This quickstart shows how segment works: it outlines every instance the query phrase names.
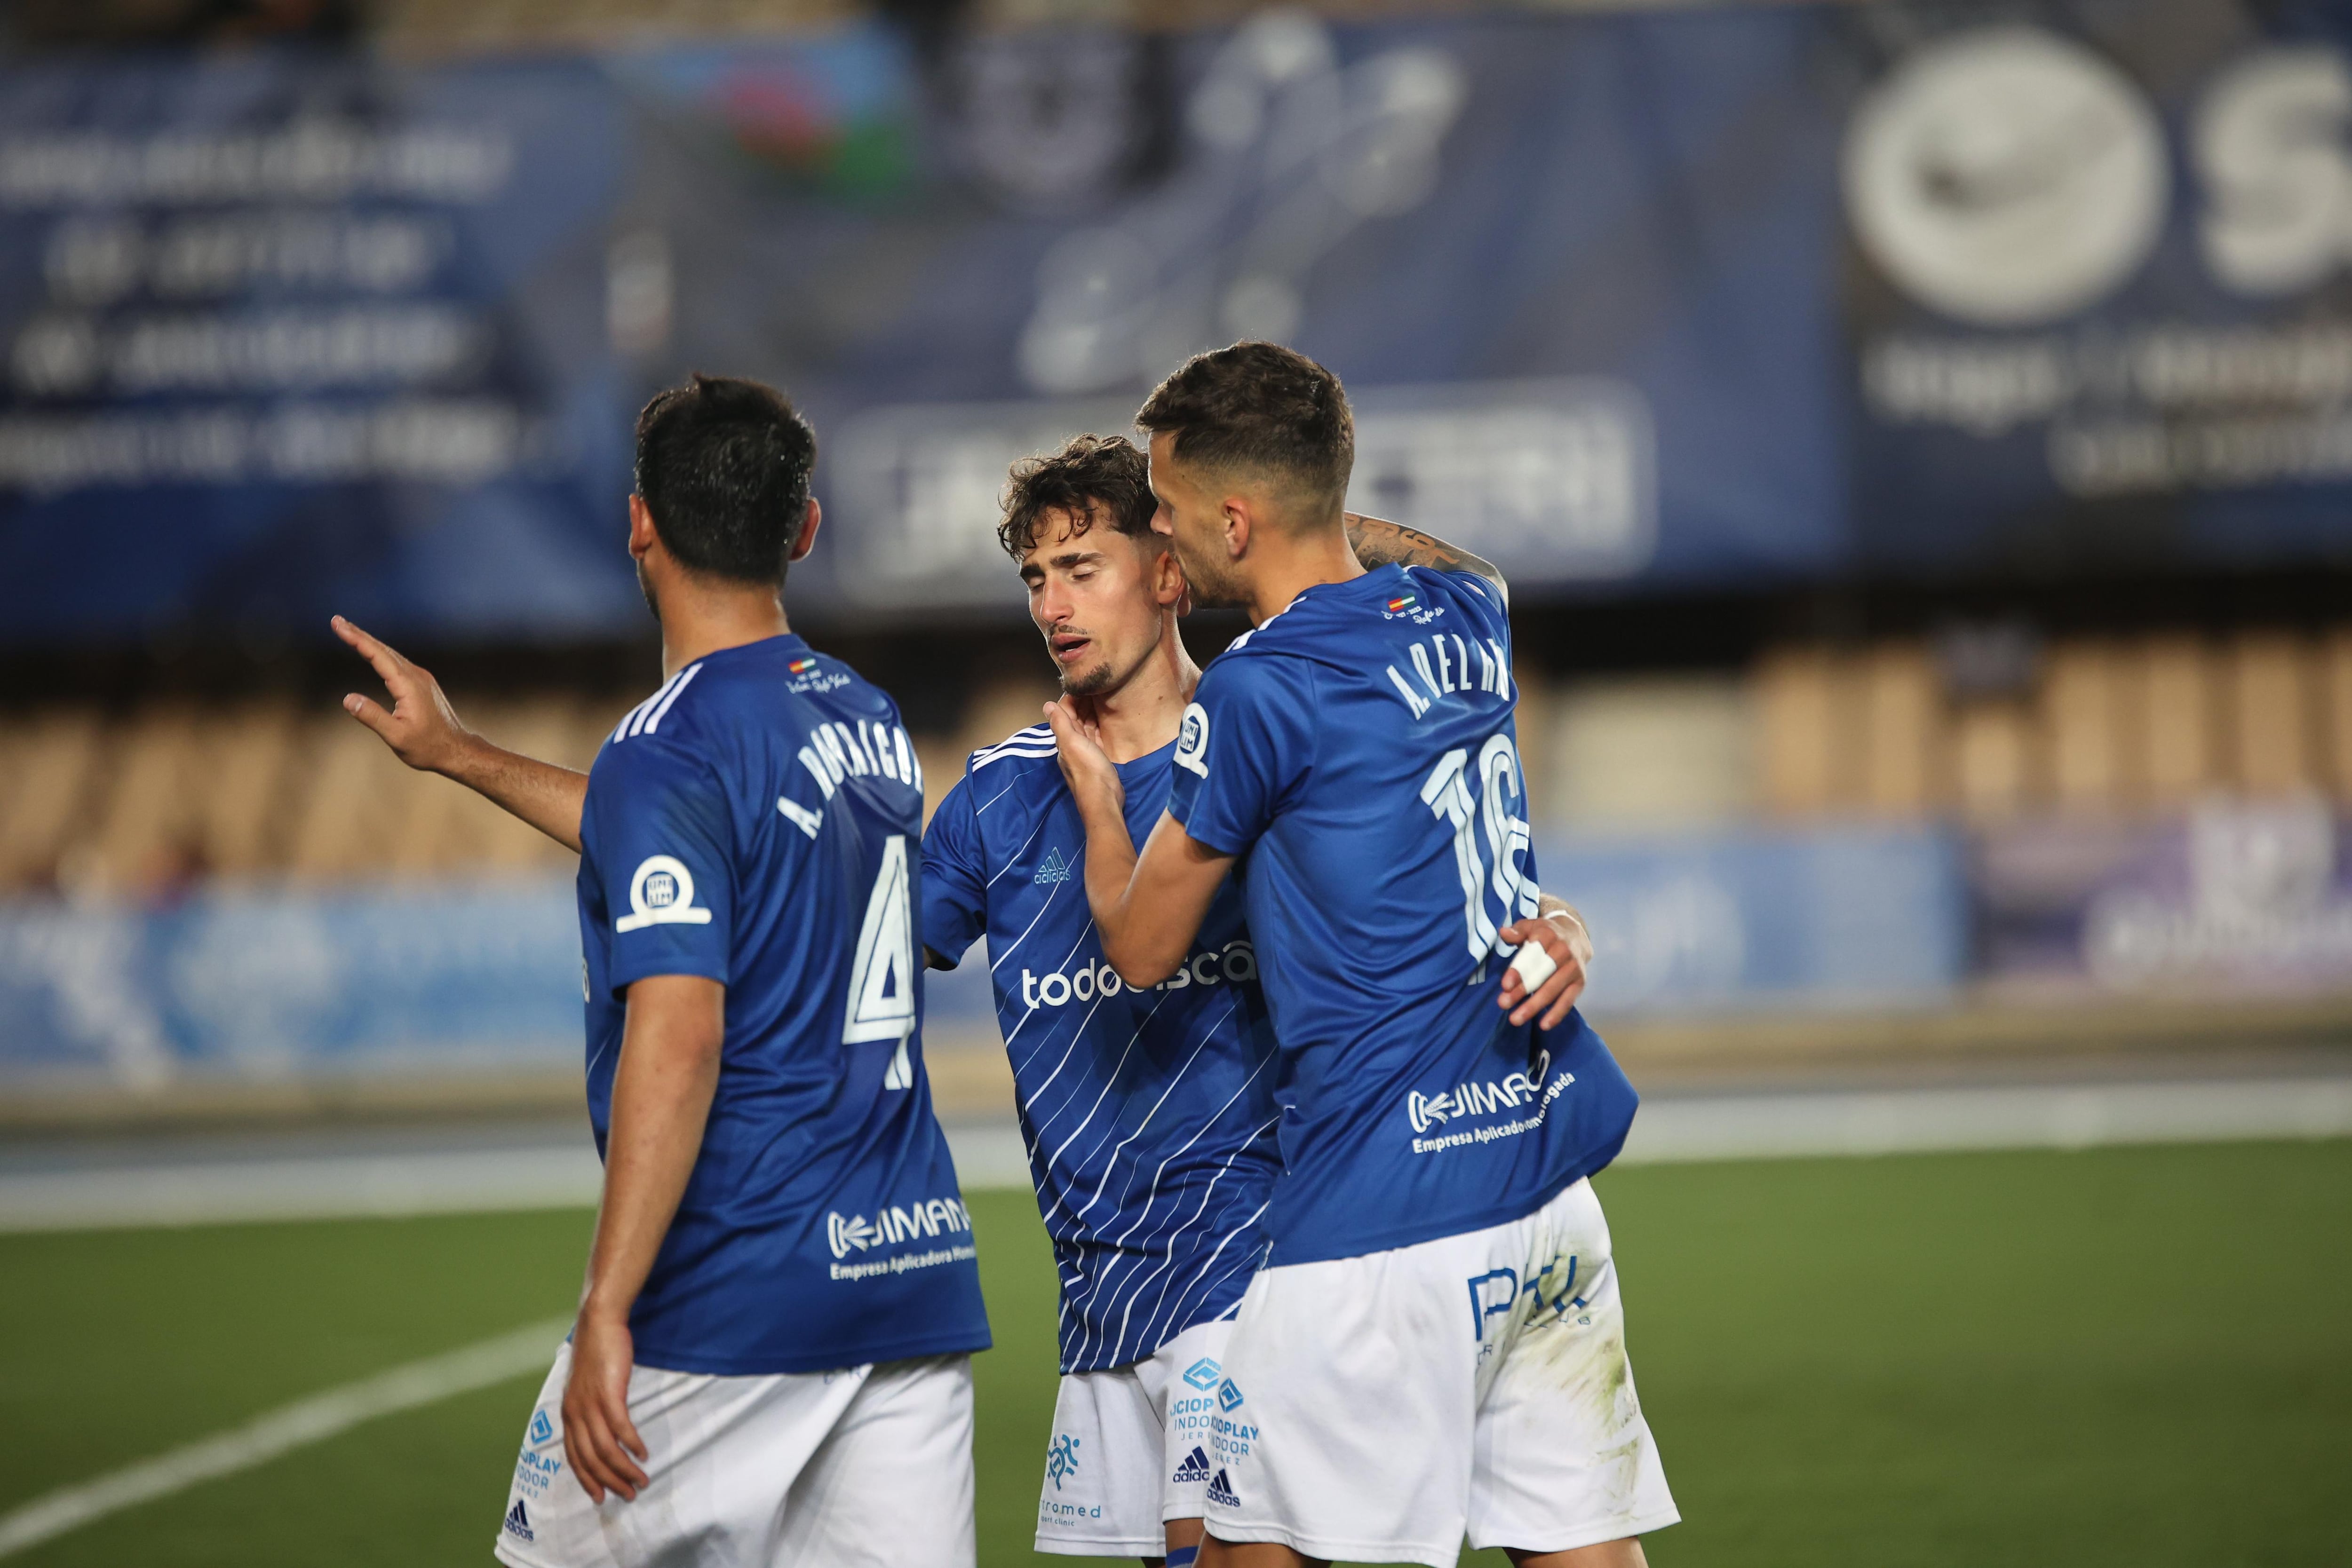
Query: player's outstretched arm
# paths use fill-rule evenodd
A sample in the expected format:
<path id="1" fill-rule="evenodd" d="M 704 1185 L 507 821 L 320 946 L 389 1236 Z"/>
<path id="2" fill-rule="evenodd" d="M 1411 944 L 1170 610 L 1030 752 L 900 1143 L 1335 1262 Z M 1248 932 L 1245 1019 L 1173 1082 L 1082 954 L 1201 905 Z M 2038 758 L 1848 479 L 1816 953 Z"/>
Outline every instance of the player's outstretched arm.
<path id="1" fill-rule="evenodd" d="M 588 781 L 587 774 L 502 749 L 466 728 L 430 673 L 339 615 L 331 622 L 338 636 L 368 660 L 394 702 L 391 710 L 358 693 L 349 694 L 342 702 L 347 712 L 379 736 L 401 760 L 415 768 L 438 773 L 469 788 L 575 852 L 581 850 L 581 824 Z"/>
<path id="2" fill-rule="evenodd" d="M 647 1479 L 642 1465 L 650 1456 L 628 1413 L 627 1397 L 634 1348 L 628 1321 L 694 1167 L 717 1085 L 724 1033 L 725 988 L 698 975 L 662 975 L 639 979 L 628 987 L 623 1043 L 615 1070 L 603 1194 L 580 1311 L 572 1335 L 572 1366 L 563 1402 L 563 1444 L 576 1478 L 592 1500 L 602 1504 L 608 1490 L 632 1501 Z"/>
<path id="3" fill-rule="evenodd" d="M 1502 978 L 1498 1000 L 1516 1027 L 1541 1014 L 1540 1029 L 1551 1030 L 1562 1023 L 1586 987 L 1588 967 L 1594 950 L 1581 915 L 1567 903 L 1546 893 L 1539 897 L 1538 916 L 1505 926 L 1498 935 L 1504 942 L 1524 946 Z M 1537 983 L 1530 989 L 1530 970 Z"/>
<path id="4" fill-rule="evenodd" d="M 1388 564 L 1429 567 L 1446 571 L 1466 571 L 1493 582 L 1507 605 L 1507 583 L 1499 570 L 1480 558 L 1426 533 L 1388 521 L 1350 512 L 1344 515 L 1347 537 L 1359 560 L 1367 570 Z"/>
<path id="5" fill-rule="evenodd" d="M 1086 727 L 1063 703 L 1055 703 L 1045 710 L 1056 737 L 1059 758 L 1087 833 L 1085 876 L 1087 893 L 1106 959 L 1129 987 L 1140 988 L 1164 981 L 1181 966 L 1234 859 L 1193 840 L 1173 817 L 1163 812 L 1139 856 L 1134 847 L 1124 816 L 1124 791 L 1117 771 Z"/>

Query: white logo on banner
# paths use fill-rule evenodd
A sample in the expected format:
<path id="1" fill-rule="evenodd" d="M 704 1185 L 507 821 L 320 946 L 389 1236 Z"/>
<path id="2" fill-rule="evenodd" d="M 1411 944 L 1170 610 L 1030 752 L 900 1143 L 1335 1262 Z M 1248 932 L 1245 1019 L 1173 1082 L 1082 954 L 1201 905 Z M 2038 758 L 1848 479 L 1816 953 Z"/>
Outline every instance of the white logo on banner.
<path id="1" fill-rule="evenodd" d="M 2141 90 L 2114 65 L 2082 46 L 2037 27 L 2001 26 L 1961 32 L 1920 48 L 1868 95 L 1853 116 L 1844 151 L 1843 183 L 1850 216 L 1862 246 L 1894 283 L 1923 303 L 1963 321 L 1986 327 L 2021 326 L 2057 319 L 2090 304 L 2136 273 L 2159 237 L 2169 199 L 2168 161 L 2161 125 Z"/>

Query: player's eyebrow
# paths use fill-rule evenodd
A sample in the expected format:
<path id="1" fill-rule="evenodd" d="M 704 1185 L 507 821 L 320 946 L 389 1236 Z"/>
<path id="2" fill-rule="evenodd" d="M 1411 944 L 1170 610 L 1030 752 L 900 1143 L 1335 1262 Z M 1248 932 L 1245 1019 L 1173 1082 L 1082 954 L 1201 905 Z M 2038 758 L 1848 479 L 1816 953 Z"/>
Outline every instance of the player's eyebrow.
<path id="1" fill-rule="evenodd" d="M 1089 561 L 1097 561 L 1105 559 L 1102 551 L 1096 549 L 1066 551 L 1050 558 L 1048 564 L 1058 569 L 1066 570 Z"/>

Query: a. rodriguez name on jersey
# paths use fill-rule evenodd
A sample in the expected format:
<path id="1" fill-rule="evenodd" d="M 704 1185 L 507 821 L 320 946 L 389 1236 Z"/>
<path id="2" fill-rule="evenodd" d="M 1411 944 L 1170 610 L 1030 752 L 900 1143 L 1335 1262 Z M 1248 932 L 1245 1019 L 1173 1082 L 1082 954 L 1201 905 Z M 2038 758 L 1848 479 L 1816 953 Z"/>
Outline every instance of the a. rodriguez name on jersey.
<path id="1" fill-rule="evenodd" d="M 1052 972 L 1041 977 L 1024 967 L 1021 977 L 1023 1002 L 1026 1008 L 1053 1007 L 1117 996 L 1127 988 L 1124 981 L 1107 962 L 1082 964 L 1074 973 Z M 1258 977 L 1254 946 L 1245 936 L 1225 944 L 1221 949 L 1198 949 L 1166 980 L 1147 989 L 1168 992 L 1194 986 L 1211 987 L 1225 983 L 1255 982 Z"/>
<path id="2" fill-rule="evenodd" d="M 920 1251 L 843 1262 L 850 1254 L 929 1238 L 969 1237 L 972 1231 L 968 1211 L 956 1197 L 943 1197 L 879 1210 L 872 1220 L 861 1214 L 845 1217 L 836 1211 L 827 1212 L 826 1239 L 835 1261 L 830 1267 L 832 1280 L 854 1280 L 903 1272 L 974 1258 L 977 1251 L 968 1241 Z"/>
<path id="3" fill-rule="evenodd" d="M 1512 1073 L 1500 1080 L 1468 1081 L 1433 1096 L 1409 1091 L 1404 1109 L 1416 1136 L 1412 1141 L 1412 1152 L 1420 1155 L 1485 1143 L 1529 1132 L 1542 1124 L 1553 1103 L 1576 1081 L 1573 1073 L 1564 1070 L 1549 1079 L 1550 1053 L 1539 1050 L 1530 1071 Z M 1528 1113 L 1505 1122 L 1455 1127 L 1454 1123 L 1532 1106 Z M 1423 1135 L 1441 1126 L 1448 1129 L 1434 1135 Z"/>

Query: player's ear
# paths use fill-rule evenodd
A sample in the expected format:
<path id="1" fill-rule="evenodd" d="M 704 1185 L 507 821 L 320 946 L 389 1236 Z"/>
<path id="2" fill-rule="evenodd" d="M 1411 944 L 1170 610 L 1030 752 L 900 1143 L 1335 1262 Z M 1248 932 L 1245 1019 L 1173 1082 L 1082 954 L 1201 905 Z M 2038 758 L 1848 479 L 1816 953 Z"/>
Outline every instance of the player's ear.
<path id="1" fill-rule="evenodd" d="M 1146 536 L 1150 543 L 1159 547 L 1152 550 L 1153 559 L 1150 568 L 1154 601 L 1163 608 L 1179 605 L 1186 593 L 1187 581 L 1174 549 L 1157 535 Z"/>
<path id="2" fill-rule="evenodd" d="M 821 524 L 821 507 L 817 499 L 813 496 L 807 500 L 804 520 L 788 557 L 789 562 L 796 563 L 806 558 L 812 549 Z"/>
<path id="3" fill-rule="evenodd" d="M 630 529 L 628 538 L 628 550 L 633 559 L 642 561 L 659 540 L 650 511 L 641 495 L 633 493 L 629 498 Z"/>
<path id="4" fill-rule="evenodd" d="M 1223 538 L 1229 559 L 1239 560 L 1246 552 L 1253 529 L 1254 519 L 1246 499 L 1235 496 L 1223 503 Z"/>

